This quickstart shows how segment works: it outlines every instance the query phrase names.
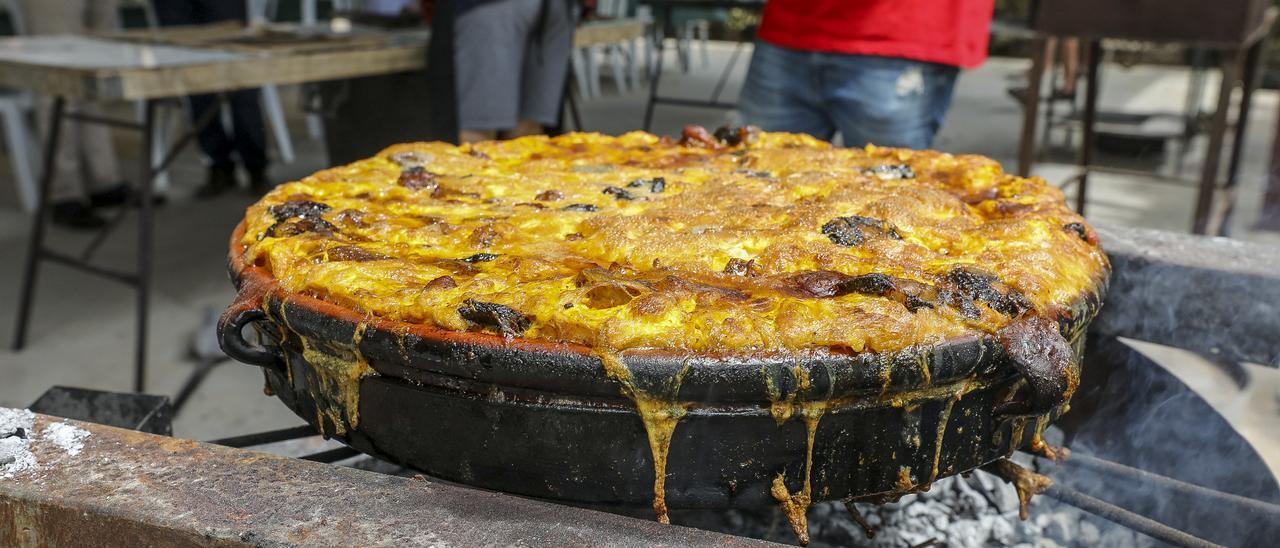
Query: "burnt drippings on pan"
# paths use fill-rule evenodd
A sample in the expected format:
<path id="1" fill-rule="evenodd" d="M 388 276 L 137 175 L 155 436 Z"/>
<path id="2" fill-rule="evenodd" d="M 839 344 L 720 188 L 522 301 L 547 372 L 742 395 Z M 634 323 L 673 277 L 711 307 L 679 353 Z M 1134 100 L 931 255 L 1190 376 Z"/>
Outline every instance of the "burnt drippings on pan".
<path id="1" fill-rule="evenodd" d="M 299 199 L 297 200 L 291 200 L 275 205 L 268 207 L 268 212 L 274 217 L 276 221 L 284 221 L 288 219 L 295 218 L 319 217 L 325 213 L 331 210 L 331 206 L 320 202 Z"/>
<path id="2" fill-rule="evenodd" d="M 860 245 L 866 241 L 867 235 L 865 229 L 869 229 L 895 240 L 903 239 L 896 227 L 886 221 L 858 215 L 852 215 L 835 218 L 821 226 L 822 233 L 827 236 L 834 244 L 846 247 L 851 247 Z"/>
<path id="3" fill-rule="evenodd" d="M 598 206 L 591 204 L 576 203 L 574 204 L 570 204 L 561 208 L 563 211 L 584 212 L 595 212 L 599 210 Z"/>
<path id="4" fill-rule="evenodd" d="M 759 129 L 752 126 L 746 126 L 734 127 L 726 125 L 716 129 L 713 135 L 716 140 L 728 146 L 737 146 L 744 143 L 751 144 L 755 142 L 758 138 Z"/>
<path id="5" fill-rule="evenodd" d="M 892 180 L 915 179 L 915 174 L 913 169 L 910 165 L 904 164 L 885 164 L 867 168 L 863 170 L 864 174 L 877 177 L 883 180 Z"/>
<path id="6" fill-rule="evenodd" d="M 997 331 L 997 339 L 1016 368 L 1027 381 L 1030 394 L 1013 399 L 998 406 L 995 411 L 1002 415 L 1021 415 L 1045 413 L 1069 400 L 1078 385 L 1078 374 L 1074 368 L 1074 353 L 1069 342 L 1062 336 L 1057 322 L 1040 316 L 1029 316 L 1014 321 Z"/>
<path id="7" fill-rule="evenodd" d="M 639 188 L 648 186 L 651 193 L 660 193 L 664 191 L 666 184 L 665 178 L 660 176 L 649 179 L 637 179 L 630 181 L 627 185 L 628 188 Z"/>
<path id="8" fill-rule="evenodd" d="M 497 259 L 499 255 L 491 253 L 476 253 L 461 260 L 467 263 L 488 262 Z"/>
<path id="9" fill-rule="evenodd" d="M 948 272 L 945 280 L 966 297 L 975 301 L 985 302 L 989 307 L 996 311 L 1011 317 L 1017 317 L 1032 309 L 1032 305 L 1018 290 L 1008 286 L 999 280 L 996 274 L 972 265 L 961 265 Z"/>
<path id="10" fill-rule="evenodd" d="M 397 185 L 416 191 L 429 191 L 434 192 L 439 190 L 438 176 L 421 166 L 409 166 L 402 170 L 397 181 Z"/>
<path id="11" fill-rule="evenodd" d="M 467 299 L 462 306 L 457 309 L 462 318 L 473 324 L 486 328 L 495 328 L 505 337 L 510 338 L 522 335 L 533 324 L 531 319 L 510 307 L 499 304 Z"/>
<path id="12" fill-rule="evenodd" d="M 1063 225 L 1063 229 L 1074 234 L 1087 243 L 1091 245 L 1098 245 L 1098 238 L 1096 232 L 1082 222 L 1072 222 Z"/>
<path id="13" fill-rule="evenodd" d="M 611 196 L 619 200 L 625 201 L 634 200 L 635 196 L 625 189 L 615 186 L 610 185 L 605 187 L 602 191 L 603 194 Z"/>
<path id="14" fill-rule="evenodd" d="M 356 245 L 343 245 L 328 249 L 326 252 L 327 260 L 331 262 L 364 262 L 389 259 L 390 257 L 386 255 L 372 251 Z"/>

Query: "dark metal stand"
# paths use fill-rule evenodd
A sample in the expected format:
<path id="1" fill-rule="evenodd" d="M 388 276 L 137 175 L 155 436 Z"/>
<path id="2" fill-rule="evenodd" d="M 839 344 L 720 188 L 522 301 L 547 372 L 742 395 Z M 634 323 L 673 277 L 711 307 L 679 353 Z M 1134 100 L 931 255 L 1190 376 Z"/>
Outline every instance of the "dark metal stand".
<path id="1" fill-rule="evenodd" d="M 1199 234 L 1225 235 L 1234 205 L 1234 195 L 1245 139 L 1253 92 L 1258 86 L 1266 40 L 1264 33 L 1252 40 L 1246 40 L 1237 45 L 1216 48 L 1222 56 L 1221 69 L 1223 75 L 1217 102 L 1208 133 L 1209 139 L 1192 221 L 1192 232 Z M 1094 171 L 1116 171 L 1092 164 L 1092 153 L 1095 144 L 1098 96 L 1100 92 L 1099 69 L 1103 57 L 1100 37 L 1087 38 L 1088 45 L 1082 143 L 1077 158 L 1078 172 L 1062 184 L 1076 184 L 1076 204 L 1078 212 L 1085 213 L 1089 174 Z M 1032 47 L 1032 64 L 1018 155 L 1018 175 L 1029 176 L 1033 159 L 1040 98 L 1040 83 L 1046 66 L 1042 37 Z M 1229 126 L 1232 95 L 1238 86 L 1241 91 L 1225 180 L 1220 183 L 1219 174 L 1223 147 Z M 1177 178 L 1143 173 L 1154 181 L 1169 182 L 1183 182 Z M 1221 193 L 1219 206 L 1215 208 L 1214 203 Z"/>
<path id="2" fill-rule="evenodd" d="M 180 150 L 193 140 L 202 128 L 216 118 L 222 103 L 220 99 L 207 108 L 184 134 L 167 150 L 158 165 L 152 155 L 152 140 L 158 101 L 149 99 L 145 101 L 143 122 L 138 122 L 66 112 L 66 98 L 59 96 L 54 98 L 50 114 L 49 132 L 45 145 L 37 211 L 34 215 L 23 279 L 12 347 L 17 352 L 25 346 L 40 262 L 47 261 L 62 264 L 92 275 L 116 281 L 134 288 L 137 292 L 137 324 L 133 385 L 137 393 L 145 390 L 148 315 L 151 289 L 152 248 L 154 215 L 154 181 L 156 176 L 170 165 Z M 121 271 L 93 264 L 92 259 L 96 250 L 126 217 L 128 206 L 123 207 L 76 258 L 45 246 L 45 232 L 50 204 L 49 194 L 55 169 L 54 162 L 60 141 L 62 122 L 67 119 L 139 131 L 143 134 L 138 202 L 139 218 L 136 271 Z"/>
<path id="3" fill-rule="evenodd" d="M 744 32 L 744 39 L 737 43 L 729 61 L 723 71 L 710 98 L 706 100 L 669 97 L 660 96 L 658 92 L 662 74 L 665 54 L 665 37 L 673 31 L 672 15 L 677 7 L 717 7 L 762 10 L 765 2 L 744 0 L 643 0 L 641 2 L 652 6 L 660 13 L 648 39 L 654 43 L 656 51 L 656 69 L 650 81 L 649 97 L 646 105 L 642 129 L 646 131 L 650 131 L 654 110 L 657 104 L 665 104 L 694 107 L 728 109 L 736 108 L 736 103 L 720 101 L 719 97 L 730 75 L 736 64 L 743 46 L 754 36 L 754 32 Z"/>

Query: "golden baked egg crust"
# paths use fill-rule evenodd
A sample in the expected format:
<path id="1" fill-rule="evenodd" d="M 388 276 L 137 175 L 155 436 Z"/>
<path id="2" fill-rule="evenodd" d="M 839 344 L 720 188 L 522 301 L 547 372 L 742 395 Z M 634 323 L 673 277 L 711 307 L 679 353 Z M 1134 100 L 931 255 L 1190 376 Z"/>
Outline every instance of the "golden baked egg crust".
<path id="1" fill-rule="evenodd" d="M 690 126 L 679 141 L 637 131 L 614 137 L 586 132 L 457 146 L 440 142 L 393 145 L 375 157 L 281 185 L 248 209 L 243 243 L 246 262 L 267 269 L 287 292 L 309 295 L 378 318 L 459 331 L 485 331 L 511 337 L 580 343 L 603 352 L 648 348 L 737 354 L 825 349 L 886 352 L 967 335 L 991 335 L 1025 314 L 1060 319 L 1103 285 L 1110 267 L 1092 229 L 1066 206 L 1062 193 L 1039 179 L 1011 176 L 988 157 L 875 147 L 837 148 L 809 136 L 742 129 L 709 131 Z"/>

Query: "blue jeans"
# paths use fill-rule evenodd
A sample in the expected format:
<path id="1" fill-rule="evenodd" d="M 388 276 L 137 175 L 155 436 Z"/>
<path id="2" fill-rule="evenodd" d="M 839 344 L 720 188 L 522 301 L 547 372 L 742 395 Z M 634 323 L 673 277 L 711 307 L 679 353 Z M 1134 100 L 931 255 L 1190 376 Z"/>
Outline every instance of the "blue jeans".
<path id="1" fill-rule="evenodd" d="M 862 146 L 869 143 L 883 146 L 929 148 L 950 104 L 958 68 L 949 66 L 897 58 L 831 53 L 789 49 L 757 41 L 739 102 L 744 121 L 765 130 L 804 133 L 829 141 L 838 130 L 846 146 Z"/>

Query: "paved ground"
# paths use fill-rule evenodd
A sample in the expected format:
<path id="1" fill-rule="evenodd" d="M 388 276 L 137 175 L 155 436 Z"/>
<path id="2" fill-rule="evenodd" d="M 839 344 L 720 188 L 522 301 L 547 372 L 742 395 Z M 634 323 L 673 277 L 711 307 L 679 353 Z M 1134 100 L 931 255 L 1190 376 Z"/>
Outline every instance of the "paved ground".
<path id="1" fill-rule="evenodd" d="M 19 354 L 8 350 L 28 223 L 27 217 L 16 211 L 16 198 L 7 185 L 0 190 L 0 344 L 0 405 L 25 405 L 51 385 L 62 384 L 113 390 L 128 390 L 133 338 L 132 291 L 52 265 L 42 272 L 29 347 Z M 190 337 L 199 327 L 206 309 L 220 310 L 233 296 L 224 272 L 226 238 L 252 197 L 238 194 L 209 202 L 193 202 L 186 197 L 203 177 L 199 157 L 188 151 L 172 170 L 175 183 L 171 203 L 159 211 L 155 270 L 158 282 L 153 308 L 150 391 L 173 395 L 193 368 L 186 356 Z M 1012 167 L 1022 111 L 1003 91 L 1027 66 L 1022 60 L 993 59 L 980 69 L 962 75 L 953 109 L 936 145 L 941 150 L 986 154 Z M 261 396 L 261 373 L 247 366 L 229 364 L 216 369 L 177 420 L 176 434 L 198 439 L 299 424 L 299 420 L 273 399 Z M 1280 373 L 1260 367 L 1249 368 L 1256 382 L 1243 392 L 1195 357 L 1167 349 L 1143 347 L 1202 392 L 1247 435 L 1276 469 L 1280 471 L 1280 437 L 1273 425 L 1280 416 Z M 1155 184 L 1132 178 L 1107 176 L 1095 178 L 1090 217 L 1094 220 L 1184 231 L 1190 222 L 1192 187 Z M 1182 105 L 1187 74 L 1177 69 L 1106 66 L 1103 107 L 1148 110 L 1176 110 Z M 1278 243 L 1277 236 L 1248 230 L 1256 215 L 1277 109 L 1277 94 L 1263 91 L 1257 99 L 1254 122 L 1250 127 L 1235 234 L 1249 240 Z M 605 82 L 606 96 L 582 104 L 586 128 L 614 134 L 639 127 L 645 95 L 637 91 L 617 93 Z M 282 181 L 300 177 L 327 165 L 320 143 L 307 138 L 302 119 L 295 111 L 290 119 L 300 159 L 289 165 L 277 165 L 272 173 Z M 658 110 L 654 131 L 674 135 L 684 123 L 717 125 L 727 118 L 724 112 L 665 106 Z M 673 94 L 706 95 L 719 74 L 715 70 L 696 67 L 692 74 L 672 78 L 664 89 Z M 133 227 L 125 227 L 102 251 L 105 262 L 127 267 L 132 261 Z M 127 161 L 136 156 L 137 138 L 119 135 L 120 154 Z M 1062 165 L 1042 164 L 1036 171 L 1054 181 L 1065 171 Z M 85 240 L 82 236 L 54 230 L 55 243 L 66 246 Z M 742 65 L 731 78 L 726 98 L 732 100 L 744 72 Z M 713 67 L 728 57 L 728 47 L 713 48 Z M 1185 174 L 1199 172 L 1194 158 L 1185 165 Z M 0 165 L 0 173 L 10 173 L 7 165 Z"/>

